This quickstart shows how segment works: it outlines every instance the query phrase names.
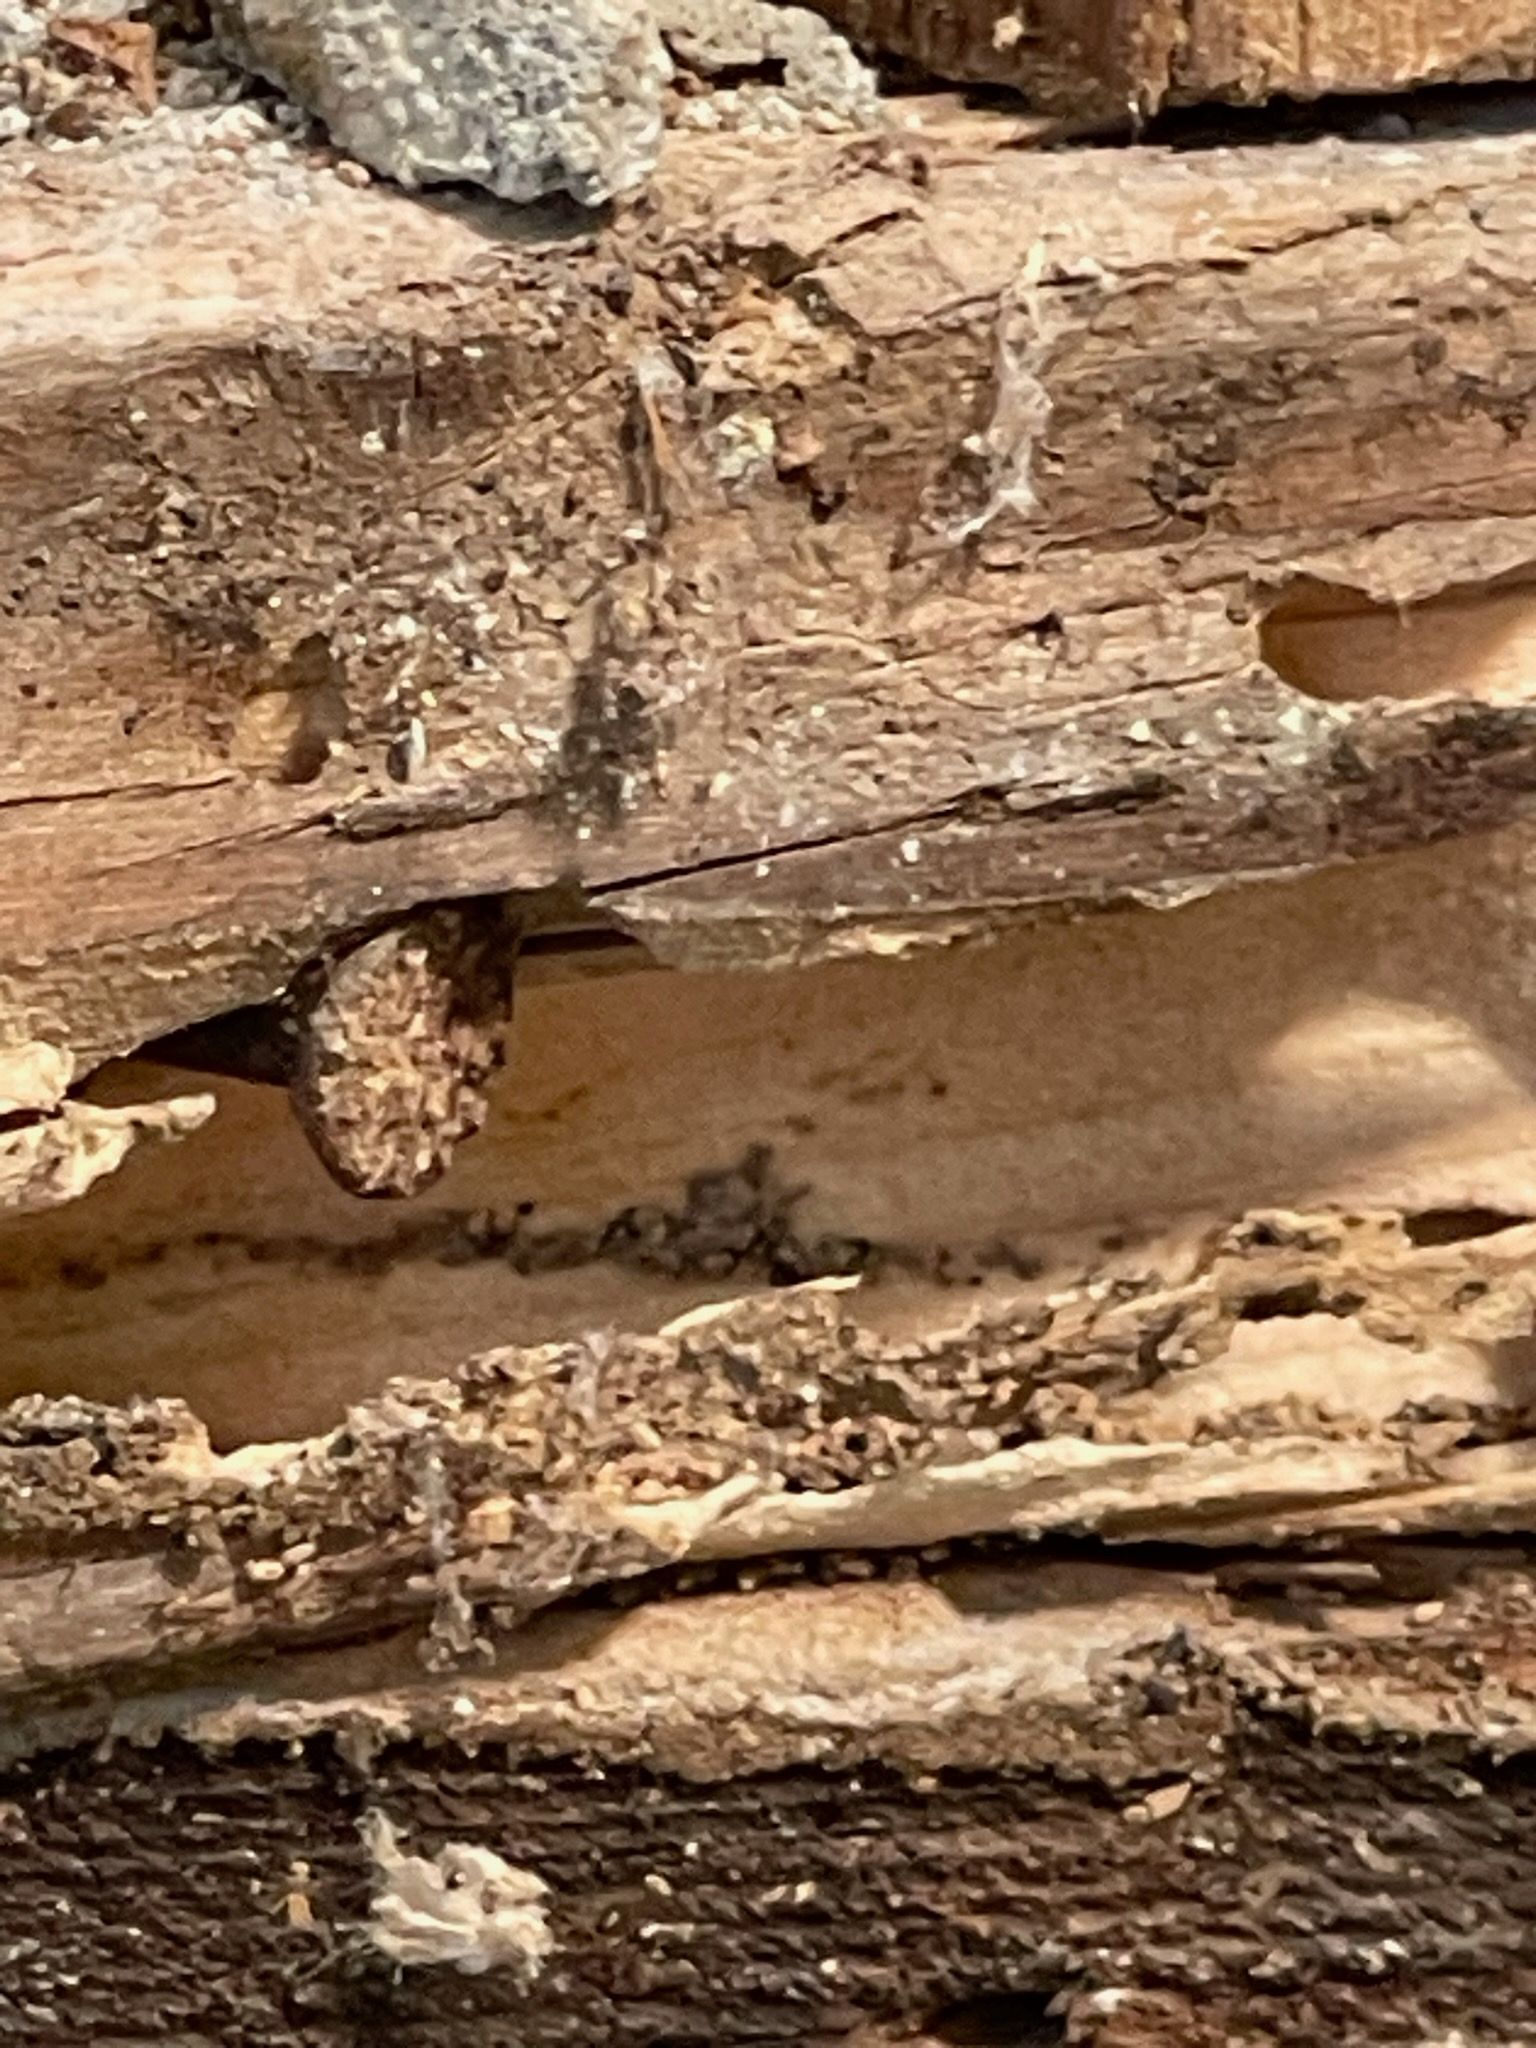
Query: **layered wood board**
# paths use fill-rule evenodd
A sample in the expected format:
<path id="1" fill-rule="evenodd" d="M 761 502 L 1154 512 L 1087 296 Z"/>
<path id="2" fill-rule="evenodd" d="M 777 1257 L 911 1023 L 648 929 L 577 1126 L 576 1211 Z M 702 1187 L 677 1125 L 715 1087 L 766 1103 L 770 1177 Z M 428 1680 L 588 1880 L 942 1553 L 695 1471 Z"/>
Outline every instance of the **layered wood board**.
<path id="1" fill-rule="evenodd" d="M 0 993 L 8 1038 L 67 1048 L 80 1071 L 178 1025 L 271 995 L 328 935 L 414 902 L 485 891 L 574 900 L 680 964 L 769 963 L 946 941 L 1049 906 L 1166 900 L 1502 822 L 1530 805 L 1532 712 L 1442 673 L 1398 676 L 1394 701 L 1338 701 L 1287 685 L 1262 661 L 1264 613 L 1302 578 L 1394 606 L 1525 576 L 1536 548 L 1536 492 L 1527 436 L 1536 142 L 1179 157 L 1147 152 L 1034 156 L 932 138 L 678 139 L 646 205 L 611 228 L 554 233 L 345 185 L 327 169 L 170 151 L 148 131 L 87 157 L 9 155 L 0 204 L 4 272 L 5 700 L 12 741 L 0 770 Z"/>
<path id="2" fill-rule="evenodd" d="M 506 1668 L 427 1693 L 385 1656 L 294 1669 L 327 1694 L 163 1701 L 177 1731 L 144 1748 L 158 1716 L 122 1716 L 119 1741 L 4 1775 L 7 1881 L 0 1909 L 11 1973 L 0 1999 L 0 2037 L 36 2044 L 258 2041 L 279 2048 L 394 2041 L 415 2048 L 509 2048 L 516 2042 L 1082 2041 L 1112 2048 L 1269 2042 L 1525 2039 L 1536 2016 L 1530 1934 L 1529 1571 L 1488 1559 L 1458 1587 L 1454 1561 L 1417 1559 L 1424 1598 L 1351 1603 L 1321 1633 L 1278 1619 L 1199 1578 L 1094 1567 L 954 1568 L 903 1582 L 699 1597 L 627 1616 L 579 1613 L 528 1631 Z M 383 1877 L 365 1846 L 383 1818 L 430 1872 L 492 1842 L 537 1904 L 531 1969 L 392 1968 L 367 1931 Z M 1468 1658 L 1481 1659 L 1482 1700 L 1469 1698 Z M 471 1946 L 492 1934 L 460 1908 Z"/>
<path id="3" fill-rule="evenodd" d="M 1103 1258 L 1073 1286 L 1036 1287 L 976 1311 L 866 1323 L 846 1280 L 693 1310 L 653 1335 L 610 1330 L 482 1354 L 449 1379 L 395 1382 L 319 1437 L 213 1454 L 198 1419 L 175 1401 L 118 1410 L 36 1397 L 6 1412 L 7 1613 L 0 1622 L 0 1685 L 21 1696 L 114 1675 L 138 1683 L 183 1658 L 366 1631 L 425 1615 L 448 1658 L 551 1601 L 668 1567 L 822 1551 L 903 1550 L 986 1536 L 1085 1536 L 1241 1549 L 1321 1536 L 1521 1532 L 1532 1522 L 1531 1225 L 1510 1225 L 1458 1243 L 1416 1243 L 1397 1217 L 1275 1212 L 1244 1218 L 1213 1245 L 1145 1248 L 1135 1260 Z"/>
<path id="4" fill-rule="evenodd" d="M 1528 1339 L 1530 1229 L 1463 1215 L 1340 1222 L 1338 1215 L 1252 1217 L 1225 1244 L 1102 1261 L 1090 1279 L 883 1332 L 858 1295 L 817 1290 L 745 1302 L 657 1339 L 607 1334 L 488 1358 L 450 1383 L 401 1385 L 316 1442 L 214 1456 L 184 1411 L 24 1404 L 5 1416 L 5 1890 L 0 2028 L 26 2042 L 256 2039 L 275 2043 L 560 2041 L 597 2028 L 625 2039 L 829 2040 L 876 2021 L 895 2039 L 983 2022 L 1110 2043 L 1300 2040 L 1319 2024 L 1372 2043 L 1424 2025 L 1519 2042 L 1532 2022 L 1529 1888 L 1532 1576 L 1524 1548 L 1494 1532 L 1530 1528 Z M 550 1954 L 531 1984 L 512 1969 L 395 1968 L 374 1942 L 371 1816 L 382 1814 L 425 1857 L 477 1844 L 545 1886 Z M 937 1539 L 1001 1528 L 1072 1537 L 1051 1563 Z M 792 1548 L 838 1546 L 799 1583 Z"/>
<path id="5" fill-rule="evenodd" d="M 0 1235 L 0 1841 L 0 2041 L 195 2044 L 943 2041 L 1516 2043 L 1536 2028 L 1531 1841 L 1536 1085 L 1530 1058 L 1535 490 L 1529 444 L 1536 143 L 1033 156 L 991 145 L 974 116 L 955 135 L 676 141 L 646 204 L 603 226 L 404 203 L 279 149 L 192 153 L 150 130 L 89 155 L 7 153 L 0 179 L 5 760 L 0 761 L 0 1142 L 17 1215 Z M 116 1059 L 177 1027 L 272 997 L 326 941 L 428 900 L 506 894 L 537 924 L 621 929 L 645 972 L 523 987 L 512 1065 L 486 1133 L 429 1203 L 382 1217 L 323 1185 L 276 1092 Z M 141 1136 L 180 1136 L 77 1200 Z"/>
<path id="6" fill-rule="evenodd" d="M 486 1356 L 437 1383 L 401 1381 L 317 1440 L 216 1455 L 184 1408 L 19 1402 L 0 1421 L 6 1607 L 0 1637 L 7 1883 L 0 1909 L 0 2039 L 178 2041 L 509 2043 L 515 2040 L 834 2040 L 867 2023 L 952 2041 L 989 2016 L 1014 2038 L 1116 2043 L 1415 2038 L 1405 2028 L 1475 2025 L 1475 2040 L 1522 2041 L 1536 2013 L 1529 1882 L 1533 1579 L 1528 1532 L 1532 1226 L 1365 1216 L 1250 1216 L 1217 1244 L 1103 1262 L 1079 1282 L 893 1333 L 863 1322 L 858 1294 L 825 1285 L 708 1309 L 652 1337 L 608 1332 Z M 537 1902 L 536 1941 L 510 1950 L 485 1891 L 453 1892 L 447 1880 L 474 1853 Z M 388 1945 L 388 1899 L 404 1896 L 418 1949 L 403 1961 Z M 378 1858 L 380 1818 L 424 1865 L 403 1876 Z"/>

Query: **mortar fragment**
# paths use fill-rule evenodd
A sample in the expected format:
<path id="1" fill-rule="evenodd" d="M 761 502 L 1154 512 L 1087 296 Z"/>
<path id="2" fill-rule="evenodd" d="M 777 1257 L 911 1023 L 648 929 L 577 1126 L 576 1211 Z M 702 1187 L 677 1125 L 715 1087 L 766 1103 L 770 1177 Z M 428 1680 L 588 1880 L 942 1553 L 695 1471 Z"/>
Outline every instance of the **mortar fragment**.
<path id="1" fill-rule="evenodd" d="M 595 206 L 642 182 L 655 163 L 662 135 L 662 95 L 671 67 L 644 0 L 296 0 L 214 0 L 214 23 L 221 44 L 235 60 L 266 77 L 324 122 L 338 146 L 410 189 L 465 181 L 520 204 L 565 192 L 584 205 Z"/>

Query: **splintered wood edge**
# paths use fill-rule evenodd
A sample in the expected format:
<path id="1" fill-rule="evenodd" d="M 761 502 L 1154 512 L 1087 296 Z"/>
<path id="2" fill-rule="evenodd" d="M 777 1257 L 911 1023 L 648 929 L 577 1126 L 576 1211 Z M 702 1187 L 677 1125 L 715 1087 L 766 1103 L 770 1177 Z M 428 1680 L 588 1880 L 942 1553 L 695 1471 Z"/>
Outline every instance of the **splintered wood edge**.
<path id="1" fill-rule="evenodd" d="M 207 1748 L 335 1735 L 358 1758 L 394 1742 L 432 1739 L 471 1749 L 502 1743 L 517 1755 L 582 1755 L 710 1780 L 813 1763 L 844 1768 L 875 1759 L 906 1770 L 1062 1768 L 1115 1783 L 1209 1763 L 1206 1727 L 1147 1728 L 1137 1682 L 1172 1654 L 1201 1663 L 1261 1708 L 1317 1728 L 1378 1736 L 1453 1736 L 1468 1748 L 1513 1755 L 1536 1749 L 1536 1707 L 1508 1629 L 1521 1612 L 1536 1613 L 1536 1582 L 1525 1559 L 1439 1559 L 1445 1590 L 1438 1601 L 1365 1600 L 1284 1622 L 1243 1610 L 1198 1568 L 1145 1569 L 1109 1562 L 938 1565 L 901 1580 L 664 1597 L 625 1613 L 571 1610 L 533 1618 L 492 1663 L 435 1678 L 419 1669 L 409 1636 L 367 1653 L 320 1650 L 221 1673 L 213 1699 L 155 1692 L 120 1704 L 97 1729 L 146 1741 L 171 1730 Z M 1489 1668 L 1472 1712 L 1450 1669 L 1457 1648 L 1479 1638 L 1489 1650 Z"/>
<path id="2" fill-rule="evenodd" d="M 139 1145 L 147 1141 L 174 1141 L 194 1134 L 213 1116 L 217 1104 L 210 1094 L 185 1095 L 154 1103 L 104 1107 L 71 1100 L 67 1096 L 76 1074 L 70 1050 L 40 1040 L 0 1049 L 0 1213 L 33 1213 L 81 1198 L 101 1179 L 116 1171 Z"/>
<path id="3" fill-rule="evenodd" d="M 812 1285 L 692 1314 L 654 1337 L 613 1334 L 486 1355 L 449 1381 L 396 1383 L 325 1437 L 214 1455 L 197 1420 L 176 1402 L 114 1410 L 32 1397 L 0 1417 L 0 1558 L 10 1551 L 0 1635 L 0 1688 L 16 1696 L 65 1692 L 87 1679 L 139 1682 L 155 1665 L 419 1625 L 439 1662 L 482 1655 L 535 1609 L 657 1570 L 815 1551 L 889 1552 L 994 1535 L 1188 1544 L 1206 1551 L 1431 1533 L 1530 1532 L 1536 1525 L 1536 1449 L 1523 1422 L 1533 1398 L 1528 1337 L 1536 1295 L 1536 1225 L 1516 1225 L 1464 1243 L 1413 1245 L 1398 1218 L 1273 1214 L 1252 1217 L 1179 1270 L 1096 1271 L 1075 1287 L 1032 1290 L 968 1323 L 943 1306 L 922 1333 L 885 1338 L 859 1326 L 857 1292 Z M 1264 1326 L 1285 1340 L 1255 1351 Z"/>
<path id="4" fill-rule="evenodd" d="M 590 1753 L 705 1778 L 802 1762 L 882 1756 L 924 1767 L 990 1752 L 994 1761 L 1063 1758 L 1109 1703 L 1105 1679 L 1114 1660 L 1164 1641 L 1173 1630 L 1219 1621 L 1221 1608 L 1198 1583 L 1108 1566 L 990 1568 L 890 1583 L 659 1598 L 625 1614 L 574 1610 L 535 1617 L 492 1663 L 435 1679 L 421 1669 L 411 1637 L 385 1643 L 379 1653 L 294 1652 L 264 1678 L 255 1666 L 221 1677 L 222 1703 L 197 1705 L 168 1693 L 122 1702 L 109 1724 L 116 1733 L 144 1738 L 167 1726 L 213 1748 L 253 1738 L 284 1740 L 343 1730 L 353 1748 L 432 1733 L 467 1746 L 504 1741 L 527 1753 Z M 1027 1702 L 1001 1752 L 999 1718 Z"/>
<path id="5" fill-rule="evenodd" d="M 82 1198 L 103 1178 L 117 1171 L 141 1144 L 181 1140 L 200 1130 L 215 1113 L 216 1101 L 212 1094 L 182 1095 L 157 1103 L 106 1108 L 69 1100 L 56 1101 L 30 1119 L 0 1131 L 0 1214 L 32 1214 Z"/>

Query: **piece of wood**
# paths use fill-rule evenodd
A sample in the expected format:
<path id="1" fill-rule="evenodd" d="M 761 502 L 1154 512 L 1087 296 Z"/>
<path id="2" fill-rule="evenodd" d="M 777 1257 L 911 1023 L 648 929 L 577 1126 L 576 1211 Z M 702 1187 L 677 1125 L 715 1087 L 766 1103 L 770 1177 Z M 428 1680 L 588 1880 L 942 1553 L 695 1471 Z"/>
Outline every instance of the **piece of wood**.
<path id="1" fill-rule="evenodd" d="M 215 1100 L 207 1094 L 185 1095 L 157 1102 L 102 1106 L 67 1100 L 73 1062 L 62 1048 L 34 1041 L 0 1053 L 0 1215 L 35 1214 L 78 1199 L 115 1170 L 146 1140 L 177 1140 L 198 1131 L 215 1112 Z"/>
<path id="2" fill-rule="evenodd" d="M 1216 1243 L 1101 1257 L 1071 1285 L 1054 1276 L 969 1314 L 941 1294 L 890 1334 L 864 1324 L 849 1280 L 693 1310 L 656 1334 L 607 1332 L 485 1354 L 450 1380 L 396 1381 L 321 1437 L 212 1454 L 202 1424 L 175 1401 L 112 1410 L 76 1401 L 20 1401 L 0 1418 L 0 1548 L 9 1596 L 0 1624 L 0 1692 L 36 1698 L 103 1678 L 138 1683 L 167 1661 L 367 1632 L 418 1619 L 437 1658 L 465 1655 L 550 1601 L 664 1568 L 819 1552 L 912 1550 L 965 1538 L 1070 1535 L 1236 1549 L 1355 1536 L 1527 1532 L 1536 1518 L 1536 1466 L 1524 1420 L 1536 1396 L 1529 1332 L 1536 1308 L 1536 1226 L 1475 1217 L 1411 1235 L 1400 1218 L 1273 1214 L 1250 1217 Z"/>
<path id="3" fill-rule="evenodd" d="M 1088 2043 L 1093 2048 L 1455 2039 L 1514 2044 L 1535 2025 L 1530 1566 L 1515 1558 L 1418 1557 L 1393 1591 L 1343 1592 L 1306 1614 L 1216 1586 L 1200 1572 L 1093 1564 L 934 1567 L 900 1582 L 733 1593 L 651 1604 L 633 1615 L 569 1612 L 529 1629 L 497 1667 L 431 1686 L 386 1648 L 233 1671 L 198 1691 L 88 1714 L 0 1776 L 8 1883 L 0 1895 L 0 2035 L 35 2047 L 170 2042 L 208 2048 L 236 2030 L 267 2048 L 512 2048 L 514 2042 L 830 2043 L 875 2026 L 876 2038 Z M 486 1891 L 453 1899 L 460 1956 L 399 1966 L 399 1855 L 499 1876 L 523 1925 L 511 1959 Z"/>
<path id="4" fill-rule="evenodd" d="M 1429 83 L 1530 79 L 1536 69 L 1536 6 L 1526 0 L 1224 0 L 940 0 L 816 0 L 821 11 L 870 47 L 901 57 L 940 78 L 1011 86 L 1027 93 L 1038 105 L 1072 115 L 1145 116 L 1166 105 L 1392 91 Z"/>
<path id="5" fill-rule="evenodd" d="M 1264 614 L 1301 576 L 1390 607 L 1522 581 L 1536 556 L 1526 363 L 1536 245 L 1528 138 L 1436 148 L 1031 157 L 913 138 L 677 139 L 644 207 L 609 227 L 572 230 L 356 189 L 264 142 L 234 165 L 143 136 L 86 157 L 9 152 L 0 210 L 6 286 L 2 695 L 15 737 L 0 766 L 3 1035 L 68 1046 L 80 1065 L 281 990 L 304 958 L 422 901 L 511 893 L 538 915 L 617 919 L 670 962 L 760 964 L 951 940 L 1054 906 L 1156 902 L 1487 826 L 1528 811 L 1536 778 L 1530 705 L 1436 689 L 1421 699 L 1338 701 L 1297 690 L 1264 665 Z"/>
<path id="6" fill-rule="evenodd" d="M 389 927 L 315 966 L 302 978 L 285 1023 L 292 1034 L 290 1091 L 299 1122 L 331 1176 L 351 1192 L 367 1196 L 410 1197 L 433 1184 L 448 1169 L 458 1144 L 479 1129 L 488 1111 L 486 1084 L 500 1065 L 511 1004 L 510 983 L 515 935 L 496 914 L 471 907 L 430 910 Z"/>
<path id="7" fill-rule="evenodd" d="M 27 2044 L 242 2038 L 337 2048 L 384 2036 L 428 2048 L 584 2038 L 762 2041 L 956 2040 L 982 2022 L 1119 2048 L 1296 2040 L 1320 2026 L 1374 2048 L 1464 2024 L 1514 2048 L 1532 2006 L 1529 1851 L 1532 1224 L 1514 1215 L 1436 1208 L 1396 1216 L 1266 1215 L 1231 1233 L 1128 1247 L 987 1295 L 882 1301 L 878 1288 L 758 1297 L 665 1334 L 621 1324 L 585 1269 L 573 1342 L 509 1349 L 448 1383 L 400 1383 L 309 1443 L 211 1453 L 195 1418 L 171 1405 L 19 1404 L 0 1423 L 3 1722 L 0 2027 Z M 697 1080 L 705 1060 L 767 1108 L 762 1049 L 803 1005 L 807 1061 L 874 1092 L 863 1128 L 828 1095 L 827 1156 L 900 1215 L 908 1175 L 952 1228 L 986 1101 L 1010 1093 L 1009 1038 L 1051 1046 L 1023 997 L 1051 992 L 1064 1067 L 1038 1076 L 1061 1129 L 1011 1139 L 962 1221 L 978 1232 L 1015 1165 L 1038 1219 L 1093 1215 L 1100 1196 L 1069 1167 L 1087 1142 L 1134 1217 L 1287 1149 L 1285 1171 L 1376 1177 L 1430 1201 L 1519 1192 L 1530 1127 L 1484 1048 L 1420 1005 L 1432 985 L 1475 1006 L 1519 999 L 1524 833 L 1228 896 L 1167 919 L 1129 913 L 960 958 L 781 977 L 733 1007 L 722 984 L 655 975 L 543 992 L 570 1063 L 543 1085 L 593 1088 L 625 1000 L 641 1008 L 622 1188 L 669 1128 L 675 1161 L 720 1114 Z M 376 1925 L 378 1816 L 408 1856 L 502 1874 L 540 1938 L 478 1935 L 456 1904 L 446 1934 L 492 1967 L 396 1961 L 398 1911 Z M 886 1040 L 943 1041 L 946 1121 L 909 1161 Z M 231 1248 L 208 1247 L 208 1375 L 255 1399 Z M 237 1219 L 271 1169 L 248 1089 L 207 1161 Z M 1254 1060 L 1274 1094 L 1243 1097 L 1221 1062 L 1244 1010 L 1271 1032 L 1288 1004 L 1300 1036 L 1287 1054 L 1259 1031 Z M 278 1337 L 300 1376 L 326 1377 L 311 1304 L 341 1290 L 325 1270 Z M 86 1204 L 36 1221 L 109 1264 L 114 1233 Z M 104 1278 L 74 1292 L 105 1347 L 122 1314 Z M 124 1179 L 104 1200 L 177 1212 L 186 1191 Z M 1157 1079 L 1126 1050 L 1167 1038 L 1189 1061 Z M 173 1305 L 189 1280 L 166 1260 L 143 1278 Z M 869 1019 L 864 1042 L 825 1029 L 839 1002 Z M 626 1135 L 598 1087 L 592 1148 Z M 325 1208 L 295 1214 L 279 1182 L 271 1213 L 298 1234 Z M 1350 977 L 1383 929 L 1366 1004 Z M 380 1376 L 395 1353 L 389 1309 L 374 1326 Z M 671 1092 L 643 1096 L 647 1041 Z M 489 1197 L 508 1158 L 473 1158 Z M 180 1372 L 185 1337 L 149 1363 Z"/>
<path id="8" fill-rule="evenodd" d="M 136 1395 L 184 1398 L 220 1446 L 322 1434 L 398 1374 L 427 1378 L 498 1345 L 535 1345 L 602 1327 L 651 1331 L 704 1300 L 833 1272 L 862 1271 L 861 1317 L 894 1328 L 912 1288 L 992 1300 L 1024 1271 L 1067 1286 L 1111 1243 L 1198 1242 L 1252 1208 L 1337 1206 L 1420 1218 L 1536 1217 L 1536 1068 L 1530 1036 L 1533 836 L 1526 828 L 1213 897 L 1161 916 L 1132 910 L 1047 926 L 981 947 L 824 965 L 767 977 L 651 972 L 542 981 L 539 952 L 522 954 L 511 1060 L 492 1088 L 489 1122 L 440 1183 L 403 1210 L 346 1196 L 314 1164 L 281 1090 L 216 1080 L 218 1119 L 189 1143 L 153 1151 L 79 1207 L 9 1222 L 0 1237 L 0 1401 L 30 1391 L 121 1404 Z M 207 1074 L 134 1062 L 95 1077 L 92 1099 L 113 1107 L 209 1087 Z"/>
<path id="9" fill-rule="evenodd" d="M 105 1108 L 65 1100 L 43 1115 L 0 1128 L 0 1214 L 32 1214 L 80 1199 L 104 1177 L 115 1173 L 136 1148 L 147 1141 L 180 1140 L 199 1130 L 215 1113 L 214 1097 L 200 1093 L 137 1106 Z"/>
<path id="10" fill-rule="evenodd" d="M 483 1130 L 441 1183 L 403 1209 L 350 1199 L 318 1171 L 279 1088 L 217 1083 L 218 1121 L 192 1143 L 156 1152 L 80 1207 L 11 1223 L 0 1237 L 0 1394 L 181 1397 L 219 1445 L 323 1434 L 397 1373 L 428 1379 L 478 1352 L 606 1327 L 647 1331 L 720 1294 L 860 1269 L 860 1315 L 892 1328 L 911 1285 L 988 1298 L 1027 1271 L 1069 1285 L 1109 1242 L 1198 1241 L 1253 1207 L 1397 1210 L 1407 1219 L 1536 1218 L 1536 1073 L 1530 1040 L 1531 846 L 1528 828 L 1214 897 L 1162 916 L 1126 910 L 964 949 L 755 977 L 645 973 L 539 982 L 537 951 L 521 955 L 514 1045 Z M 128 1062 L 95 1078 L 93 1100 L 126 1105 L 209 1085 L 204 1076 Z"/>

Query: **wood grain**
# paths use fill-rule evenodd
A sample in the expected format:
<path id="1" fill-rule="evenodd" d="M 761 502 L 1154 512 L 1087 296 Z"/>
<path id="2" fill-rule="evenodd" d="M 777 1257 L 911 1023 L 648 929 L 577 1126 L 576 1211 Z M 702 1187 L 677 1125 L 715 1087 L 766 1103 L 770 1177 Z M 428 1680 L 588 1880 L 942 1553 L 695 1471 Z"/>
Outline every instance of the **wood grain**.
<path id="1" fill-rule="evenodd" d="M 1264 616 L 1302 577 L 1389 607 L 1519 585 L 1536 557 L 1536 482 L 1527 450 L 1536 237 L 1528 139 L 1410 150 L 1322 145 L 1286 153 L 1022 155 L 922 141 L 678 139 L 645 208 L 595 232 L 417 206 L 314 170 L 178 160 L 175 180 L 131 138 L 0 191 L 10 321 L 0 361 L 8 625 L 0 691 L 16 739 L 0 768 L 0 1012 L 8 1038 L 67 1048 L 81 1070 L 163 1032 L 277 993 L 304 959 L 395 912 L 450 897 L 513 894 L 526 912 L 621 922 L 673 963 L 767 964 L 955 939 L 1052 908 L 1154 902 L 1487 827 L 1530 810 L 1532 710 L 1505 692 L 1333 700 L 1280 680 L 1264 663 Z"/>

